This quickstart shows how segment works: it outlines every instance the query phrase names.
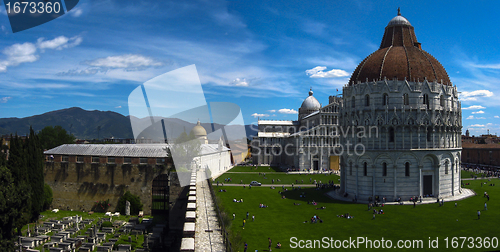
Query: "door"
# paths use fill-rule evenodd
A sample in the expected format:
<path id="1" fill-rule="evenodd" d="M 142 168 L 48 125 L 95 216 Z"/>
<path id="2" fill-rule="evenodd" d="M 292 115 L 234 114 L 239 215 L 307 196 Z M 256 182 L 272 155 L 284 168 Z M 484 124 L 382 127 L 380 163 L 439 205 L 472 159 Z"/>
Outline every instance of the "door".
<path id="1" fill-rule="evenodd" d="M 314 160 L 313 163 L 313 170 L 318 170 L 319 168 L 319 161 L 318 160 Z"/>
<path id="2" fill-rule="evenodd" d="M 432 181 L 432 175 L 424 175 L 423 178 L 423 194 L 425 195 L 429 195 L 433 194 Z"/>

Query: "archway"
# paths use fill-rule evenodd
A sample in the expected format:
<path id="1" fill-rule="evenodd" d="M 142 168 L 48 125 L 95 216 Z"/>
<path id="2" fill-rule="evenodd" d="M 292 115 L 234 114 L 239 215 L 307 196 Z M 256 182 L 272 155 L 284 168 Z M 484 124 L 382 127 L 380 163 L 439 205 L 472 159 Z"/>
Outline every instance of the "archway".
<path id="1" fill-rule="evenodd" d="M 163 214 L 168 212 L 169 206 L 169 174 L 160 174 L 153 180 L 152 187 L 152 203 L 151 210 L 152 214 Z"/>

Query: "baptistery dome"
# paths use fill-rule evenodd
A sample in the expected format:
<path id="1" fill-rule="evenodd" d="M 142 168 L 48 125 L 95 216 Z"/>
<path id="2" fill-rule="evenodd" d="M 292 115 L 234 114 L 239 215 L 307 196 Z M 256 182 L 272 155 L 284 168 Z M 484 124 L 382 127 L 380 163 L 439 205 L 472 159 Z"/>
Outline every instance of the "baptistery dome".
<path id="1" fill-rule="evenodd" d="M 313 91 L 311 89 L 309 92 L 309 96 L 304 100 L 301 106 L 301 109 L 306 110 L 318 110 L 321 108 L 321 104 L 318 101 L 313 95 Z"/>
<path id="2" fill-rule="evenodd" d="M 418 42 L 413 27 L 407 19 L 402 16 L 398 9 L 398 15 L 391 20 L 386 27 L 382 41 L 379 49 L 364 59 L 355 70 L 350 78 L 349 85 L 355 84 L 359 82 L 376 81 L 386 79 L 391 79 L 414 81 L 423 81 L 426 79 L 430 82 L 436 82 L 451 86 L 452 84 L 444 67 L 432 55 L 421 49 L 421 43 Z"/>

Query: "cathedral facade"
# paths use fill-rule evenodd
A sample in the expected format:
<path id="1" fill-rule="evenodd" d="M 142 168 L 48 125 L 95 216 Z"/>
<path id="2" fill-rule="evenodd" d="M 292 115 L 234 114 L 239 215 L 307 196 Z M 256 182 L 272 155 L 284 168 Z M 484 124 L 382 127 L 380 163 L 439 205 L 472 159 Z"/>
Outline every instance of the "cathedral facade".
<path id="1" fill-rule="evenodd" d="M 453 196 L 461 193 L 460 174 L 462 117 L 457 88 L 452 84 L 444 67 L 431 55 L 423 50 L 415 35 L 414 28 L 398 11 L 398 15 L 389 22 L 385 29 L 380 48 L 362 61 L 352 74 L 349 82 L 343 88 L 342 96 L 330 96 L 328 105 L 322 106 L 313 96 L 312 90 L 300 108 L 297 121 L 277 121 L 259 120 L 259 132 L 253 143 L 254 151 L 254 163 L 277 165 L 303 170 L 341 170 L 341 192 L 365 200 L 371 197 L 385 197 L 389 200 L 401 198 L 406 199 L 414 196 L 443 197 Z"/>

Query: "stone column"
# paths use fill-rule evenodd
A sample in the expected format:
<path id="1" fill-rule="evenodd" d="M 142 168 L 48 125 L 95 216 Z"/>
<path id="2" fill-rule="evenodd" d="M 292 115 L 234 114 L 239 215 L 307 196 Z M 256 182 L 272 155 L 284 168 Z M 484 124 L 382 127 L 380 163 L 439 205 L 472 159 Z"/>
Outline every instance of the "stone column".
<path id="1" fill-rule="evenodd" d="M 423 194 L 423 176 L 422 172 L 423 166 L 421 165 L 419 165 L 419 196 L 422 196 Z"/>
<path id="2" fill-rule="evenodd" d="M 394 177 L 393 176 L 394 184 L 394 199 L 398 198 L 397 197 L 397 167 L 396 162 L 393 166 L 393 170 L 394 170 L 393 175 Z"/>

